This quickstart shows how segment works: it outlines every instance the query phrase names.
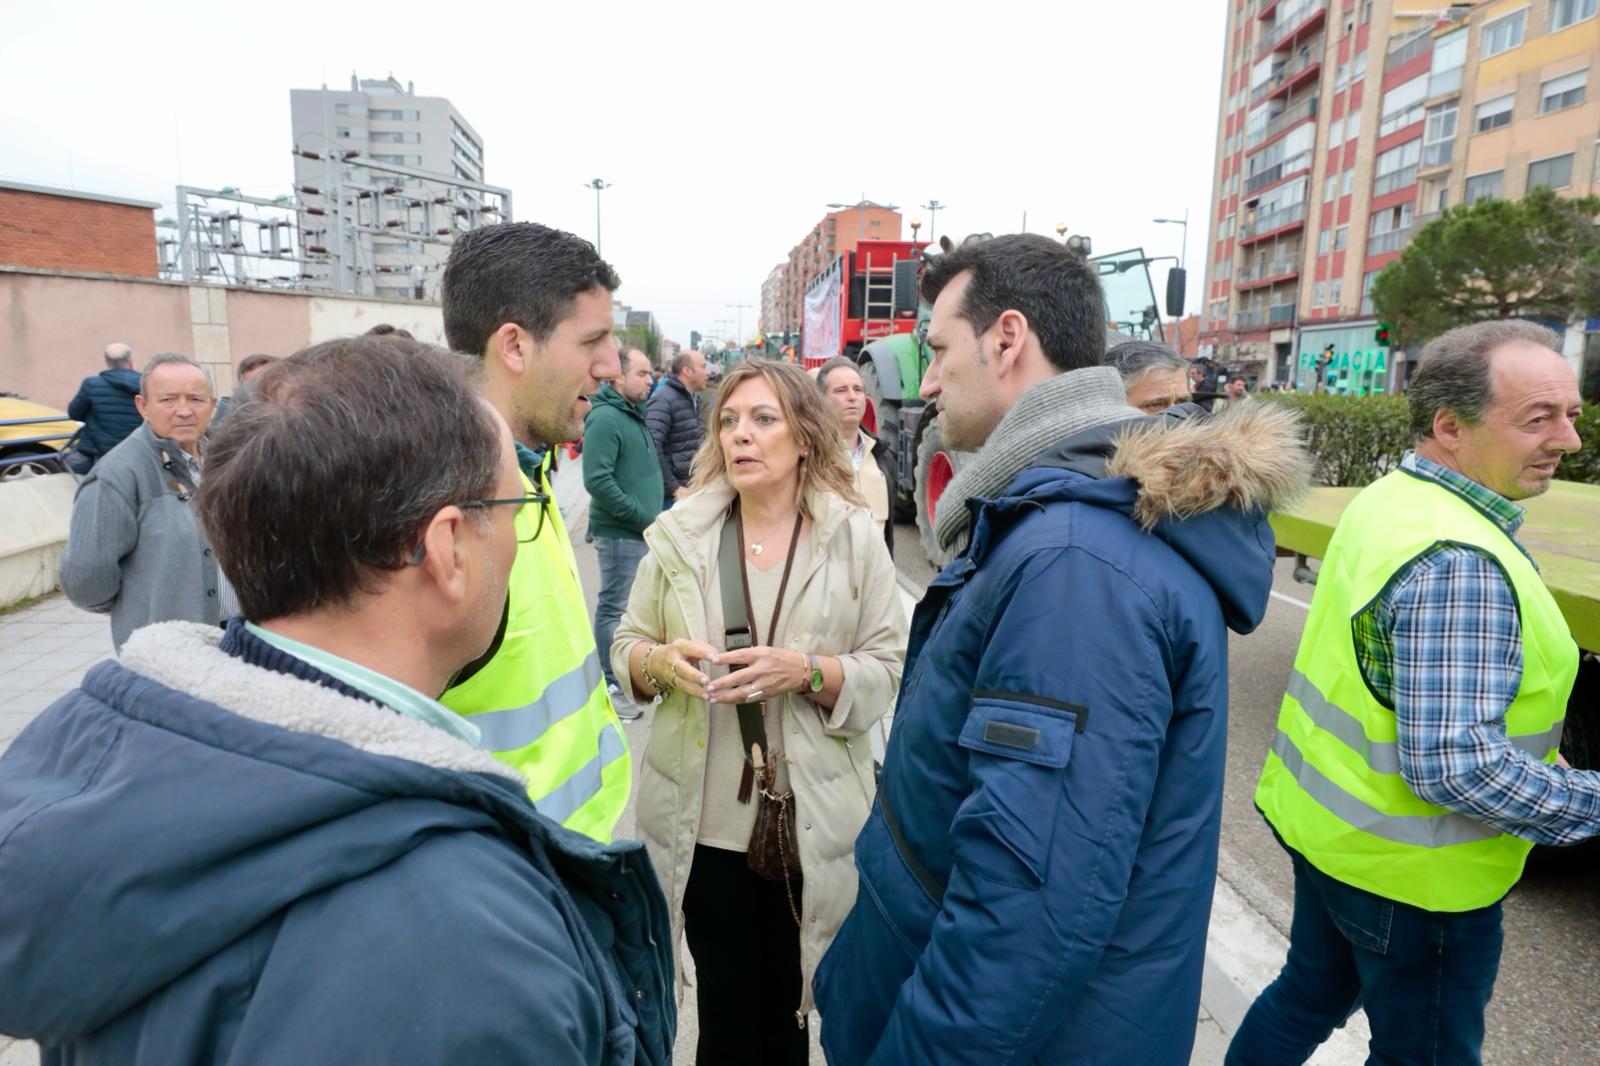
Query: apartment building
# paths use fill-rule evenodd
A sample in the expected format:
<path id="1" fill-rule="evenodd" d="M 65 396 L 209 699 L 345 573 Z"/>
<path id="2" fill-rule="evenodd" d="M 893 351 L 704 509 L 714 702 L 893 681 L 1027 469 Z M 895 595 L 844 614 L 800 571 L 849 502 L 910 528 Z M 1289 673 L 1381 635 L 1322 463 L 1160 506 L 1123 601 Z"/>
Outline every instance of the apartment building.
<path id="1" fill-rule="evenodd" d="M 842 252 L 854 249 L 860 239 L 901 240 L 902 215 L 894 208 L 864 200 L 856 204 L 828 212 L 790 252 L 785 267 L 779 305 L 779 322 L 770 328 L 796 332 L 800 330 L 804 294 L 807 285 Z"/>
<path id="2" fill-rule="evenodd" d="M 1600 50 L 1597 0 L 1509 0 L 1412 6 L 1392 0 L 1232 0 L 1228 18 L 1201 334 L 1202 349 L 1264 383 L 1292 379 L 1308 388 L 1317 356 L 1333 344 L 1340 391 L 1392 391 L 1401 372 L 1375 343 L 1370 287 L 1378 272 L 1401 253 L 1413 232 L 1447 207 L 1486 196 L 1519 197 L 1538 184 L 1578 196 L 1594 191 L 1600 142 L 1600 100 L 1587 90 Z"/>
<path id="3" fill-rule="evenodd" d="M 323 185 L 331 183 L 329 158 L 339 158 L 347 154 L 474 183 L 484 182 L 484 145 L 482 137 L 446 97 L 417 96 L 412 82 L 402 83 L 391 75 L 382 79 L 360 79 L 352 75 L 349 89 L 296 89 L 289 92 L 294 148 L 321 154 L 321 161 L 295 156 L 295 183 L 301 194 L 326 207 Z M 447 240 L 479 223 L 484 199 L 471 189 L 455 189 L 449 193 L 419 177 L 387 175 L 379 171 L 351 168 L 350 183 L 373 186 L 360 206 L 374 217 L 361 219 L 366 230 L 393 229 Z M 355 291 L 394 298 L 414 298 L 421 287 L 433 296 L 448 246 L 358 230 L 349 258 L 358 274 Z M 369 209 L 385 203 L 390 211 L 384 218 Z M 306 187 L 320 191 L 306 195 Z"/>
<path id="4" fill-rule="evenodd" d="M 760 312 L 759 329 L 762 334 L 780 333 L 787 329 L 784 311 L 784 280 L 787 266 L 786 262 L 775 265 L 762 284 L 760 292 Z"/>

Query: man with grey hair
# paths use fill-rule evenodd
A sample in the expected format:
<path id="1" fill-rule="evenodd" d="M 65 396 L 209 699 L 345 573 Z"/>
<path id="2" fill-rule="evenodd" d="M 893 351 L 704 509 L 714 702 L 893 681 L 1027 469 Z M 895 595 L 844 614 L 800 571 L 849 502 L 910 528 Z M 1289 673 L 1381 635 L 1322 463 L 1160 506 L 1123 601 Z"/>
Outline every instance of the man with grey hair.
<path id="1" fill-rule="evenodd" d="M 78 473 L 87 473 L 99 459 L 108 454 L 140 425 L 140 418 L 134 398 L 139 392 L 140 376 L 132 367 L 132 347 L 116 341 L 104 349 L 105 370 L 84 379 L 68 407 L 68 416 L 83 423 L 77 450 L 81 458 L 76 468 Z"/>
<path id="2" fill-rule="evenodd" d="M 135 405 L 144 422 L 106 456 L 80 484 L 73 507 L 68 542 L 59 564 L 59 583 L 71 602 L 85 609 L 110 614 L 114 644 L 119 650 L 135 628 L 155 622 L 177 620 L 217 623 L 220 617 L 218 567 L 189 503 L 201 481 L 201 444 L 216 404 L 208 372 L 189 356 L 164 353 L 153 358 L 145 370 Z"/>
<path id="3" fill-rule="evenodd" d="M 1116 345 L 1106 352 L 1104 363 L 1117 369 L 1123 381 L 1128 405 L 1148 414 L 1155 414 L 1170 407 L 1189 402 L 1191 398 L 1190 379 L 1191 362 L 1165 345 L 1151 341 L 1134 340 Z"/>
<path id="4" fill-rule="evenodd" d="M 1532 844 L 1564 845 L 1600 834 L 1600 773 L 1570 769 L 1557 751 L 1580 656 L 1564 618 L 1517 534 L 1525 513 L 1517 502 L 1546 492 L 1563 455 L 1578 451 L 1579 390 L 1550 330 L 1526 321 L 1490 321 L 1450 330 L 1426 346 L 1407 394 L 1415 445 L 1395 471 L 1366 488 L 1345 509 L 1326 553 L 1255 801 L 1293 861 L 1295 890 L 1288 962 L 1250 1009 L 1226 1056 L 1228 1064 L 1301 1063 L 1360 1004 L 1372 1030 L 1371 1062 L 1478 1063 L 1501 950 L 1501 900 L 1516 883 Z"/>

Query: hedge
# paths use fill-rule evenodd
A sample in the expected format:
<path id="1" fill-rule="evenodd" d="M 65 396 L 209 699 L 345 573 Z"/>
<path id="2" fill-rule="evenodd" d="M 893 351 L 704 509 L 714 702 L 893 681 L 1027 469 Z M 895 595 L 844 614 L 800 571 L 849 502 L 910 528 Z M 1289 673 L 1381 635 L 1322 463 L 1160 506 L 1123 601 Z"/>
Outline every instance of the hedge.
<path id="1" fill-rule="evenodd" d="M 1321 484 L 1333 486 L 1365 486 L 1396 467 L 1413 442 L 1409 427 L 1408 405 L 1404 396 L 1384 395 L 1362 397 L 1328 394 L 1266 393 L 1260 399 L 1294 406 L 1302 412 L 1308 443 L 1315 456 L 1315 479 Z M 1577 426 L 1583 449 L 1563 460 L 1557 476 L 1564 480 L 1600 484 L 1600 405 L 1586 407 Z"/>

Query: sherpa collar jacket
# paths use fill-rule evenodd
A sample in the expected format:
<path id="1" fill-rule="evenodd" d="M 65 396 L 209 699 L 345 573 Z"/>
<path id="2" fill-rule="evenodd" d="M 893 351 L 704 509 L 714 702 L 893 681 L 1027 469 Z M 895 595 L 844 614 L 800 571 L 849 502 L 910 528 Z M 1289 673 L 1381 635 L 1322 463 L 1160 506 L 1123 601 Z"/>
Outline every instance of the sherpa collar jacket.
<path id="1" fill-rule="evenodd" d="M 995 499 L 975 499 L 971 543 L 930 585 L 913 618 L 904 683 L 883 767 L 879 798 L 856 846 L 861 891 L 816 977 L 815 990 L 829 1062 L 878 1065 L 930 1062 L 948 1066 L 1024 1063 L 1168 1066 L 1190 1060 L 1216 863 L 1226 740 L 1228 631 L 1249 632 L 1264 615 L 1272 578 L 1275 543 L 1264 512 L 1303 485 L 1306 464 L 1291 413 L 1259 403 L 1210 421 L 1173 414 L 1100 426 L 1051 445 Z M 885 823 L 884 805 L 897 817 L 904 854 Z"/>

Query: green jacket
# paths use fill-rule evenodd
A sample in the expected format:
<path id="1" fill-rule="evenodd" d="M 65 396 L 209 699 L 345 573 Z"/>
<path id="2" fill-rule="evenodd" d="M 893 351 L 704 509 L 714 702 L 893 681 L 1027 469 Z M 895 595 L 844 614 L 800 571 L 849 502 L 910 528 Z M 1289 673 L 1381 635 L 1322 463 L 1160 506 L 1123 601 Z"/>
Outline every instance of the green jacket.
<path id="1" fill-rule="evenodd" d="M 591 410 L 586 419 L 583 443 L 584 485 L 590 497 L 590 530 L 594 536 L 641 540 L 644 529 L 658 516 L 664 496 L 663 480 L 654 442 L 645 420 L 646 407 L 629 403 L 608 383 L 593 397 Z"/>

